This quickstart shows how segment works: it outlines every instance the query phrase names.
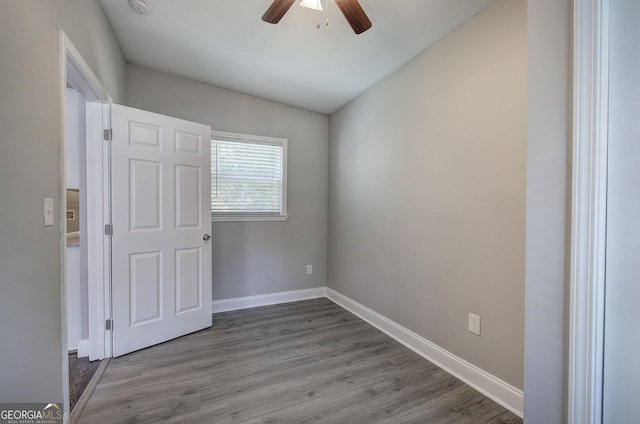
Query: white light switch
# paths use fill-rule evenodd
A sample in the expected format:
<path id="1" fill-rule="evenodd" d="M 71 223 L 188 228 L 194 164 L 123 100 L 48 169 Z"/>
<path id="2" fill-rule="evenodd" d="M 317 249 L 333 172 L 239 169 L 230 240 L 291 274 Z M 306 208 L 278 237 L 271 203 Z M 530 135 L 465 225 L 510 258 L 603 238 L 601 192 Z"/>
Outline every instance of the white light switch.
<path id="1" fill-rule="evenodd" d="M 312 273 L 312 265 L 307 265 L 306 268 L 306 273 L 307 275 L 311 275 Z"/>
<path id="2" fill-rule="evenodd" d="M 53 215 L 54 215 L 53 200 L 54 199 L 48 198 L 44 198 L 43 208 L 44 218 L 44 226 L 52 226 L 54 222 Z"/>
<path id="3" fill-rule="evenodd" d="M 469 317 L 468 322 L 469 320 L 468 328 L 469 332 L 470 332 L 479 336 L 480 334 L 480 316 L 470 313 L 469 312 Z"/>

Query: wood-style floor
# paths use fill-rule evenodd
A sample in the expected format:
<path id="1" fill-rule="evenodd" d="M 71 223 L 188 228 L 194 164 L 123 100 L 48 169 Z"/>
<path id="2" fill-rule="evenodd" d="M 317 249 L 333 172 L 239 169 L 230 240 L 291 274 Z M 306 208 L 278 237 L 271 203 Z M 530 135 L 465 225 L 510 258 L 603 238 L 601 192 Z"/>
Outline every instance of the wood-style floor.
<path id="1" fill-rule="evenodd" d="M 213 327 L 175 340 L 112 360 L 80 418 L 79 423 L 261 423 L 453 423 L 457 424 L 502 423 L 522 423 L 521 419 L 350 313 L 325 298 L 307 301 L 215 314 Z"/>
<path id="2" fill-rule="evenodd" d="M 87 387 L 93 376 L 96 372 L 100 365 L 101 361 L 96 361 L 90 362 L 87 357 L 81 358 L 77 358 L 77 353 L 69 353 L 69 387 L 70 409 L 73 410 L 76 404 Z"/>

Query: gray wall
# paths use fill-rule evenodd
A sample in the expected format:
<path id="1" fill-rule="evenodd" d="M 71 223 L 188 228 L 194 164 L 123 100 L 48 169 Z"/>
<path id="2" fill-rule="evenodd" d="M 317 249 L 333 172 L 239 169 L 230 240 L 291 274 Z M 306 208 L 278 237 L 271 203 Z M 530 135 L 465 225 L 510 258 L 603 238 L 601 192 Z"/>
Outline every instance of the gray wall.
<path id="1" fill-rule="evenodd" d="M 0 251 L 0 356 L 0 402 L 61 402 L 63 397 L 62 350 L 60 265 L 61 261 L 61 226 L 60 205 L 62 193 L 60 167 L 61 94 L 59 76 L 59 29 L 64 30 L 96 74 L 116 100 L 124 101 L 125 85 L 125 64 L 115 39 L 97 1 L 74 0 L 41 1 L 37 0 L 0 1 L 0 129 L 0 199 Z M 46 196 L 54 199 L 55 226 L 43 227 L 43 200 Z"/>
<path id="2" fill-rule="evenodd" d="M 127 67 L 127 105 L 210 125 L 214 130 L 284 138 L 288 139 L 288 210 L 290 217 L 286 222 L 213 222 L 213 299 L 215 300 L 326 286 L 327 220 L 328 118 L 323 115 L 242 94 L 130 64 Z M 313 275 L 306 275 L 306 264 L 313 264 Z"/>
<path id="3" fill-rule="evenodd" d="M 527 67 L 526 0 L 499 0 L 335 114 L 330 118 L 329 287 L 346 295 L 516 387 L 523 388 L 525 217 L 526 73 Z M 482 317 L 482 337 L 475 336 L 467 331 L 469 311 Z"/>
<path id="4" fill-rule="evenodd" d="M 612 0 L 611 7 L 609 98 L 608 183 L 606 282 L 604 376 L 604 423 L 627 423 L 636 422 L 640 416 L 640 368 L 637 361 L 640 356 L 640 334 L 636 326 L 640 321 L 640 309 L 638 303 L 640 292 L 640 193 L 638 185 L 640 178 L 640 126 L 637 121 L 640 114 L 640 79 L 640 51 L 638 47 L 640 40 L 640 3 L 636 0 Z"/>
<path id="5" fill-rule="evenodd" d="M 527 142 L 527 191 L 525 329 L 525 393 L 524 415 L 527 424 L 552 424 L 565 422 L 566 414 L 567 344 L 568 300 L 568 243 L 570 200 L 570 158 L 569 149 L 571 137 L 571 12 L 571 0 L 537 0 L 528 2 L 528 57 Z"/>

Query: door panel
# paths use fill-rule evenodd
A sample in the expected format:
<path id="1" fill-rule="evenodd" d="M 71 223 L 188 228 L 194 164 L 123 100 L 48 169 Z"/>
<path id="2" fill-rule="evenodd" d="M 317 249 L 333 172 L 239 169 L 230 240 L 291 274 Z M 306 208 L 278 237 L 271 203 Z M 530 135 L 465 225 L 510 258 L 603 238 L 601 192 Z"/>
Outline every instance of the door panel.
<path id="1" fill-rule="evenodd" d="M 190 153 L 198 155 L 202 154 L 201 153 L 201 139 L 198 134 L 194 134 L 181 131 L 176 131 L 175 144 L 175 151 L 178 152 Z"/>
<path id="2" fill-rule="evenodd" d="M 162 314 L 161 288 L 162 286 L 162 252 L 150 252 L 141 254 L 130 254 L 130 298 L 131 312 L 129 325 L 134 326 L 142 324 L 149 321 L 160 319 Z"/>
<path id="3" fill-rule="evenodd" d="M 211 326 L 211 243 L 202 239 L 203 235 L 211 231 L 209 216 L 210 194 L 210 127 L 119 105 L 113 105 L 112 116 L 113 138 L 112 180 L 113 214 L 113 355 L 118 356 L 181 336 Z"/>
<path id="4" fill-rule="evenodd" d="M 132 231 L 143 230 L 152 230 L 161 231 L 161 225 L 162 209 L 161 211 L 162 166 L 162 162 L 157 162 L 137 160 L 130 160 L 129 186 L 129 192 L 130 196 L 129 203 L 130 228 Z"/>
<path id="5" fill-rule="evenodd" d="M 181 249 L 176 251 L 176 312 L 177 314 L 189 311 L 200 307 L 201 280 L 199 274 L 201 249 Z"/>
<path id="6" fill-rule="evenodd" d="M 200 199 L 201 171 L 199 167 L 180 165 L 176 165 L 175 170 L 175 181 L 176 193 L 175 191 L 176 200 L 175 204 L 176 208 L 176 228 L 180 229 L 191 228 L 200 228 L 201 222 L 200 209 L 201 211 Z"/>

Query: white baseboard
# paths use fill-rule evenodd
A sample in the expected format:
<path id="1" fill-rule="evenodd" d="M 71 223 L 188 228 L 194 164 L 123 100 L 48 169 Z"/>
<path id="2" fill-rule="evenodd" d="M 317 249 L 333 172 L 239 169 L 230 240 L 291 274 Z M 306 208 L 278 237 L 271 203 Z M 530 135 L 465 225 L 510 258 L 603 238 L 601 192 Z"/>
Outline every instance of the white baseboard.
<path id="1" fill-rule="evenodd" d="M 78 358 L 87 357 L 89 356 L 90 346 L 90 341 L 87 339 L 83 339 L 78 342 L 77 352 L 77 356 Z"/>
<path id="2" fill-rule="evenodd" d="M 399 325 L 369 308 L 332 289 L 326 288 L 326 297 L 334 302 L 393 338 L 470 386 L 522 418 L 523 414 L 523 391 L 516 388 L 470 363 L 458 357 L 411 331 Z"/>
<path id="3" fill-rule="evenodd" d="M 320 287 L 316 288 L 275 293 L 244 297 L 219 300 L 212 301 L 212 312 L 214 313 L 230 311 L 277 304 L 305 300 L 317 298 L 326 297 L 326 287 Z"/>

